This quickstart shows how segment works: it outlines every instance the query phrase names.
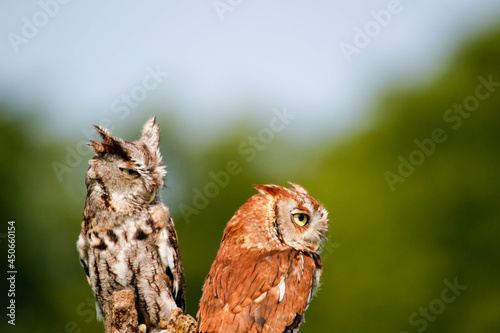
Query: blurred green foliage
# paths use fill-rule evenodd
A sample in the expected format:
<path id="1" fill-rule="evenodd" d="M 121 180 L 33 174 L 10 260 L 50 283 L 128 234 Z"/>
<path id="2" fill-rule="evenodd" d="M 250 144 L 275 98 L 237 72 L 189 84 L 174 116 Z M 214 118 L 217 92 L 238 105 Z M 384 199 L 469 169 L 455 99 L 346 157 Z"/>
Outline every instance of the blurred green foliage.
<path id="1" fill-rule="evenodd" d="M 241 204 L 256 192 L 251 184 L 270 183 L 285 185 L 288 180 L 301 184 L 330 210 L 330 234 L 323 253 L 324 269 L 321 288 L 308 310 L 301 332 L 430 332 L 483 333 L 500 332 L 500 193 L 500 114 L 500 85 L 485 86 L 479 78 L 500 82 L 500 34 L 494 34 L 468 45 L 453 58 L 441 75 L 425 85 L 398 87 L 390 90 L 367 118 L 365 129 L 341 141 L 321 140 L 300 146 L 287 144 L 288 130 L 282 132 L 250 161 L 237 147 L 264 127 L 255 121 L 243 124 L 217 142 L 197 147 L 182 140 L 188 133 L 181 132 L 167 112 L 156 112 L 162 128 L 161 148 L 169 171 L 164 199 L 174 216 L 187 280 L 189 313 L 195 316 L 204 279 L 216 254 L 225 224 Z M 102 324 L 96 322 L 91 292 L 79 263 L 75 245 L 79 231 L 85 195 L 84 177 L 90 152 L 74 157 L 74 166 L 64 173 L 60 182 L 53 168 L 53 162 L 64 163 L 70 149 L 74 150 L 85 138 L 72 139 L 42 132 L 35 113 L 22 117 L 5 105 L 0 116 L 0 208 L 3 227 L 0 231 L 1 253 L 7 253 L 6 222 L 16 220 L 17 253 L 16 328 L 7 326 L 5 315 L 0 324 L 1 332 L 103 332 Z M 239 171 L 217 195 L 198 205 L 197 212 L 187 216 L 182 207 L 195 207 L 195 193 L 214 181 L 212 174 L 224 170 L 232 159 L 238 162 Z M 137 138 L 140 129 L 135 126 L 127 132 L 116 129 L 114 134 L 131 139 Z M 6 308 L 6 269 L 2 268 L 1 307 Z M 468 286 L 453 298 L 445 281 Z M 461 116 L 453 110 L 455 104 L 464 104 L 474 111 L 463 111 Z M 435 130 L 441 129 L 440 142 L 430 141 Z M 43 142 L 33 138 L 41 135 L 49 138 Z M 474 99 L 478 89 L 482 97 Z"/>

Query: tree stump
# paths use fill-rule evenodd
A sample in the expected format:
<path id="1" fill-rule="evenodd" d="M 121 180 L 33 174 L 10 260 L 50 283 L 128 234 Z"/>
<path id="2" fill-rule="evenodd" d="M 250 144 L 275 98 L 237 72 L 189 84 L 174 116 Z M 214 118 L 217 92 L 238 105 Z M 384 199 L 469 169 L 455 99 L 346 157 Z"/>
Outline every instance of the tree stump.
<path id="1" fill-rule="evenodd" d="M 105 320 L 105 333 L 146 333 L 147 329 L 144 324 L 138 326 L 138 316 L 135 304 L 134 292 L 131 290 L 121 290 L 113 293 L 111 297 L 111 302 L 106 302 L 104 310 Z M 189 315 L 184 315 L 181 309 L 174 309 L 168 322 L 162 321 L 159 328 L 155 332 L 162 333 L 196 333 L 196 321 Z"/>
<path id="2" fill-rule="evenodd" d="M 111 302 L 105 302 L 105 333 L 138 333 L 138 315 L 135 306 L 135 301 L 134 292 L 131 290 L 123 290 L 112 293 Z"/>

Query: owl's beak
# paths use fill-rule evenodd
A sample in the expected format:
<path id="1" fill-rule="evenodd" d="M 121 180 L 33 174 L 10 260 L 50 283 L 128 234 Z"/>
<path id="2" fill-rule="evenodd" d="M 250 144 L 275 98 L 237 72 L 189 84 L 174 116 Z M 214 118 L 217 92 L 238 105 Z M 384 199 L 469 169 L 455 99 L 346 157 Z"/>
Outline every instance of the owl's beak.
<path id="1" fill-rule="evenodd" d="M 150 196 L 149 203 L 150 203 L 155 199 L 156 195 L 156 189 L 153 189 L 152 193 L 151 194 L 151 198 Z"/>

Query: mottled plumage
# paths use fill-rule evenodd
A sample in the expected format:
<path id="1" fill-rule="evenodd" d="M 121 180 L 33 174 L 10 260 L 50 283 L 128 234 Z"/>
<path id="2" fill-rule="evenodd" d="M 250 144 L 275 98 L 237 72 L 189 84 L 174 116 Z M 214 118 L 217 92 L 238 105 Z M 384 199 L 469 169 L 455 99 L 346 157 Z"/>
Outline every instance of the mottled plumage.
<path id="1" fill-rule="evenodd" d="M 293 188 L 289 189 L 274 185 L 260 185 L 255 188 L 260 192 L 253 196 L 238 210 L 227 224 L 218 253 L 204 284 L 202 297 L 198 314 L 198 332 L 297 332 L 304 319 L 304 314 L 318 285 L 322 269 L 322 265 L 319 254 L 319 248 L 327 230 L 327 211 L 300 186 L 291 183 Z"/>
<path id="2" fill-rule="evenodd" d="M 184 273 L 178 248 L 176 231 L 168 209 L 162 202 L 159 191 L 164 185 L 165 168 L 162 164 L 162 157 L 159 150 L 159 125 L 152 116 L 144 126 L 141 138 L 133 143 L 113 136 L 106 128 L 95 126 L 103 141 L 92 141 L 88 144 L 95 155 L 89 162 L 90 166 L 86 174 L 87 196 L 83 216 L 82 229 L 77 245 L 81 261 L 96 299 L 98 315 L 102 317 L 105 304 L 114 291 L 125 289 L 134 290 L 140 325 L 144 323 L 149 327 L 157 327 L 162 320 L 168 320 L 172 310 L 178 308 L 185 309 L 185 290 Z"/>

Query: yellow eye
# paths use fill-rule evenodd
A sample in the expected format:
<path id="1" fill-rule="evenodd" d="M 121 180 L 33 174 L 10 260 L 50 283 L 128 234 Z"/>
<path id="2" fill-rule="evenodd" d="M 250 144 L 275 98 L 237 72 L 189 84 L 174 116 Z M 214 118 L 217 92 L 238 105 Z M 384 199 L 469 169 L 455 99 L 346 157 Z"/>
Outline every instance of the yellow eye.
<path id="1" fill-rule="evenodd" d="M 136 171 L 132 169 L 122 168 L 121 167 L 121 171 L 126 175 L 131 176 L 139 176 L 139 173 Z"/>
<path id="2" fill-rule="evenodd" d="M 153 190 L 150 197 L 149 203 L 150 203 L 155 199 L 156 195 L 156 189 L 153 189 Z"/>
<path id="3" fill-rule="evenodd" d="M 301 213 L 291 215 L 293 216 L 293 220 L 297 225 L 302 226 L 306 225 L 307 224 L 309 220 L 309 216 L 307 214 Z"/>

